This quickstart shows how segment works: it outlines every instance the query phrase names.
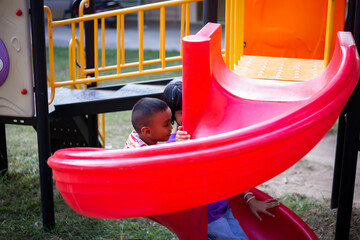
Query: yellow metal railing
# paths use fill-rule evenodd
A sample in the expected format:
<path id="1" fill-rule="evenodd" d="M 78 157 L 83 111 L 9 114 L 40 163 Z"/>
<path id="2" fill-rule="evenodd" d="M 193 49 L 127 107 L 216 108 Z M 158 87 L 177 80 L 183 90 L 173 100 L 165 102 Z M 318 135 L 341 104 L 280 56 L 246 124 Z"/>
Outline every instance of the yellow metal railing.
<path id="1" fill-rule="evenodd" d="M 240 58 L 243 54 L 244 30 L 244 26 L 245 10 L 244 12 L 245 4 L 245 0 L 226 0 L 225 17 L 225 62 L 232 71 Z"/>
<path id="2" fill-rule="evenodd" d="M 334 22 L 335 6 L 335 0 L 328 0 L 327 18 L 326 25 L 326 37 L 325 42 L 324 61 L 324 65 L 326 66 L 329 64 L 330 60 L 331 53 L 332 39 Z"/>
<path id="3" fill-rule="evenodd" d="M 200 0 L 173 0 L 121 9 L 100 13 L 84 15 L 82 10 L 89 4 L 88 0 L 84 0 L 80 3 L 79 10 L 79 17 L 71 19 L 57 21 L 53 21 L 51 12 L 49 8 L 45 6 L 45 10 L 47 14 L 49 57 L 49 69 L 48 84 L 51 91 L 49 103 L 53 101 L 55 94 L 55 88 L 59 87 L 70 86 L 79 88 L 80 84 L 89 84 L 95 82 L 110 80 L 128 77 L 140 76 L 150 74 L 181 70 L 183 65 L 173 66 L 167 66 L 167 63 L 182 60 L 182 45 L 180 48 L 180 56 L 166 57 L 165 40 L 165 24 L 166 20 L 165 15 L 166 8 L 172 6 L 181 5 L 181 9 L 180 44 L 183 37 L 189 34 L 190 22 L 190 3 L 202 1 Z M 70 25 L 71 29 L 71 38 L 69 44 L 69 79 L 61 82 L 55 80 L 53 41 L 53 28 L 64 25 Z M 159 59 L 144 60 L 144 54 L 143 50 L 144 40 L 144 12 L 156 9 L 160 10 Z M 138 35 L 139 53 L 137 62 L 125 63 L 125 51 L 124 47 L 125 33 L 124 29 L 125 23 L 125 14 L 138 13 Z M 116 44 L 117 52 L 115 65 L 106 65 L 105 52 L 105 19 L 109 17 L 116 17 L 116 31 L 117 35 Z M 94 25 L 94 68 L 86 69 L 84 45 L 84 22 L 92 21 Z M 148 69 L 144 69 L 144 66 L 160 64 L 160 68 Z M 123 69 L 137 67 L 137 70 L 129 72 L 122 72 Z M 116 73 L 99 75 L 99 73 L 116 70 Z M 101 36 L 101 44 L 99 47 L 98 36 L 99 29 Z M 76 24 L 79 24 L 78 35 L 76 33 Z M 99 64 L 99 49 L 100 53 L 101 64 Z M 93 77 L 88 76 L 93 75 Z"/>

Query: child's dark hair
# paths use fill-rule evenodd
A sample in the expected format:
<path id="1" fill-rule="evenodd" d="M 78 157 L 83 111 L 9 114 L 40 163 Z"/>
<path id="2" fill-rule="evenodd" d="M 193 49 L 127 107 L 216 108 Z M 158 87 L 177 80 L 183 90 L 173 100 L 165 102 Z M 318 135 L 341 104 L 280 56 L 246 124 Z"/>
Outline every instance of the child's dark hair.
<path id="1" fill-rule="evenodd" d="M 159 99 L 155 98 L 150 98 L 146 97 L 139 100 L 134 106 L 132 110 L 131 121 L 134 128 L 137 133 L 140 133 L 142 127 L 147 126 L 151 120 L 151 117 L 156 113 L 162 112 L 167 110 L 169 108 L 167 104 L 163 101 Z"/>
<path id="2" fill-rule="evenodd" d="M 164 101 L 165 101 L 171 110 L 172 112 L 172 116 L 171 120 L 172 124 L 174 124 L 175 118 L 175 112 L 179 110 L 182 110 L 182 81 L 178 80 L 179 81 L 173 81 L 168 84 L 167 85 L 164 91 L 163 96 Z"/>

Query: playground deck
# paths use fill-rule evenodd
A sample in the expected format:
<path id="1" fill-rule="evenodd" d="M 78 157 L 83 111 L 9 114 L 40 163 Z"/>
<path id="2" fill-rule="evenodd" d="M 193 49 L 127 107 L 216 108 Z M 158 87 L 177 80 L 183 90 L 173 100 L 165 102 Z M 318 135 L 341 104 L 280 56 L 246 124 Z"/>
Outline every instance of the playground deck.
<path id="1" fill-rule="evenodd" d="M 150 97 L 161 97 L 161 96 L 166 84 L 172 80 L 170 77 L 169 79 L 165 79 L 139 82 L 102 87 L 97 88 L 81 89 L 57 88 L 54 101 L 49 107 L 49 112 L 51 117 L 63 117 L 78 116 L 88 114 L 96 114 L 109 112 L 131 110 L 133 105 L 140 99 L 145 96 Z"/>
<path id="2" fill-rule="evenodd" d="M 251 78 L 266 79 L 272 79 L 288 81 L 304 81 L 312 79 L 318 76 L 324 69 L 324 60 L 308 59 L 285 58 L 275 57 L 247 56 L 243 55 L 237 65 L 234 68 L 234 72 L 242 76 Z"/>

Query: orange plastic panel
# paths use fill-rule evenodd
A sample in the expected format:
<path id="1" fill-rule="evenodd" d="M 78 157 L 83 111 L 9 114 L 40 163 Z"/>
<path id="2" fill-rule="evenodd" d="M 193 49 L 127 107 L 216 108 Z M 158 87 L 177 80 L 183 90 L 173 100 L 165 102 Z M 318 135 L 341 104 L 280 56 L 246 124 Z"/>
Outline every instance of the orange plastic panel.
<path id="1" fill-rule="evenodd" d="M 246 43 L 244 50 L 245 55 L 303 58 L 324 59 L 325 36 L 328 0 L 303 0 L 299 1 L 291 0 L 257 0 L 255 1 L 245 1 L 245 13 L 244 40 Z M 346 0 L 337 0 L 335 4 L 335 12 L 333 38 L 333 46 L 335 45 L 336 39 L 336 33 L 344 29 Z"/>

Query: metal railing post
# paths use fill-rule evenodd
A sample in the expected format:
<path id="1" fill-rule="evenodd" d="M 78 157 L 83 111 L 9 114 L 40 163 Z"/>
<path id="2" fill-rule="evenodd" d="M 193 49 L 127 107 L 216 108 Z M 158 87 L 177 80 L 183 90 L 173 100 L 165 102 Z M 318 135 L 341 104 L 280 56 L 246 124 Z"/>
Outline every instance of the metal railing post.
<path id="1" fill-rule="evenodd" d="M 87 21 L 84 23 L 85 27 L 85 38 L 86 60 L 86 69 L 90 69 L 94 68 L 94 57 L 95 53 L 94 48 L 94 25 L 93 21 L 97 21 L 97 19 L 96 19 L 92 21 Z M 88 115 L 88 120 L 89 142 L 89 146 L 94 147 L 99 147 L 98 134 L 98 118 L 96 114 L 94 115 Z M 84 9 L 84 13 L 87 14 L 94 13 L 95 9 L 94 5 L 95 1 L 94 0 L 90 0 L 89 3 L 89 7 Z M 94 82 L 87 86 L 90 87 L 95 87 L 98 85 Z M 92 77 L 94 77 L 94 76 L 93 72 L 92 74 L 88 74 Z"/>
<path id="2" fill-rule="evenodd" d="M 31 24 L 32 36 L 34 80 L 35 84 L 36 116 L 36 125 L 38 145 L 39 164 L 40 176 L 41 200 L 43 224 L 46 229 L 50 229 L 54 228 L 55 224 L 52 176 L 52 169 L 47 165 L 47 161 L 50 156 L 50 133 L 49 126 L 47 82 L 46 67 L 45 27 L 44 22 L 44 4 L 43 0 L 31 0 Z"/>
<path id="3" fill-rule="evenodd" d="M 204 26 L 209 22 L 217 23 L 218 21 L 218 0 L 204 0 L 203 3 L 203 24 Z"/>
<path id="4" fill-rule="evenodd" d="M 335 163 L 332 198 L 331 205 L 332 208 L 338 207 L 336 226 L 335 239 L 349 239 L 354 191 L 359 147 L 360 125 L 360 113 L 359 109 L 360 103 L 360 83 L 358 83 L 346 106 L 341 114 L 339 121 L 340 124 L 338 132 L 338 138 Z M 360 2 L 355 0 L 350 0 L 349 3 L 348 14 L 348 18 L 346 22 L 346 30 L 352 32 L 358 50 L 360 47 Z"/>

